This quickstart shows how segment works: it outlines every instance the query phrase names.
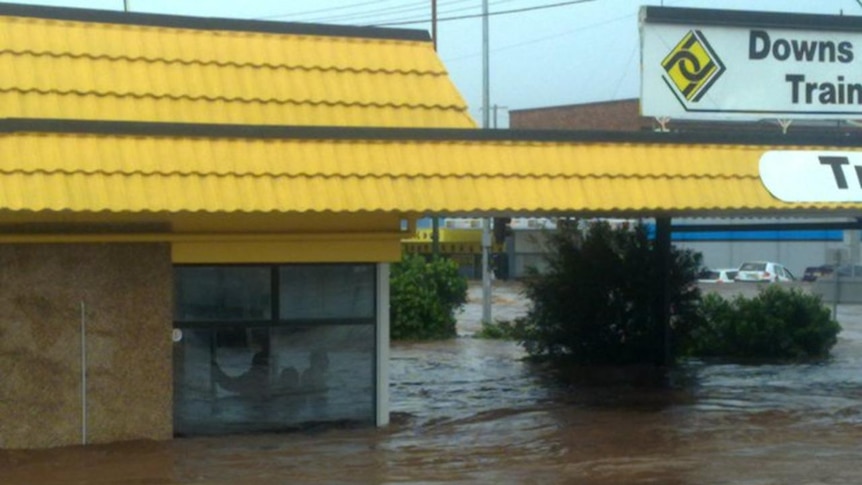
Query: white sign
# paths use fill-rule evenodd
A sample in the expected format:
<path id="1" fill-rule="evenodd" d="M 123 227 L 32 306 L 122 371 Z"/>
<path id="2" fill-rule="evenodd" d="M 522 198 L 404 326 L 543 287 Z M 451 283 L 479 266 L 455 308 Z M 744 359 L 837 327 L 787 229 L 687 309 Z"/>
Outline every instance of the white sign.
<path id="1" fill-rule="evenodd" d="M 761 181 L 771 194 L 782 201 L 791 202 L 862 202 L 862 153 L 857 152 L 803 151 L 768 151 L 760 158 L 759 167 Z"/>
<path id="2" fill-rule="evenodd" d="M 731 23 L 710 22 L 709 15 L 690 9 L 692 23 L 680 23 L 680 18 L 664 24 L 661 15 L 653 22 L 648 13 L 659 10 L 676 10 L 647 7 L 642 11 L 641 34 L 642 60 L 641 108 L 643 115 L 656 117 L 753 119 L 772 118 L 811 118 L 842 119 L 862 117 L 862 30 L 850 31 L 780 28 L 794 15 L 735 12 Z M 796 16 L 819 19 L 818 25 L 827 25 L 828 16 Z M 752 25 L 744 26 L 745 14 L 751 14 Z M 720 18 L 721 11 L 703 11 Z"/>

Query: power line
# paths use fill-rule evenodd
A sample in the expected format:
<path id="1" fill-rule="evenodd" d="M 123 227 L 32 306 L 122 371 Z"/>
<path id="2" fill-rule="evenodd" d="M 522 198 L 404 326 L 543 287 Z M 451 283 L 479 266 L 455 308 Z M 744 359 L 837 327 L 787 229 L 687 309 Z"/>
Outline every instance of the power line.
<path id="1" fill-rule="evenodd" d="M 291 18 L 304 16 L 322 13 L 326 13 L 338 10 L 343 10 L 355 8 L 368 5 L 379 5 L 381 0 L 372 0 L 374 1 L 369 1 L 350 4 L 333 7 L 290 13 L 271 15 L 255 18 L 258 20 L 277 19 L 291 17 Z"/>
<path id="2" fill-rule="evenodd" d="M 521 42 L 504 45 L 498 48 L 492 50 L 492 52 L 499 52 L 542 42 L 579 33 L 623 20 L 634 17 L 638 14 L 628 14 L 573 29 L 567 30 L 556 34 L 535 38 Z M 474 53 L 446 59 L 446 62 L 453 62 L 476 57 L 482 54 L 474 52 Z"/>
<path id="3" fill-rule="evenodd" d="M 470 11 L 477 9 L 476 4 L 463 7 L 455 8 L 447 8 L 446 11 L 450 14 L 456 12 Z M 413 19 L 409 17 L 402 17 L 387 20 L 385 19 L 380 19 L 381 22 L 388 22 L 386 23 L 374 24 L 377 25 L 395 25 L 395 23 Z M 451 2 L 439 4 L 439 7 L 445 7 L 459 3 L 472 3 L 476 0 L 456 0 Z M 514 1 L 526 1 L 524 0 L 498 0 L 494 2 L 490 2 L 490 5 L 494 6 L 498 6 L 501 4 L 510 3 Z M 427 8 L 423 7 L 424 8 L 414 9 L 412 10 L 427 11 Z M 372 17 L 375 15 L 362 15 L 362 17 Z M 427 21 L 421 23 L 424 23 L 430 21 L 430 19 Z M 477 14 L 477 16 L 481 16 L 481 14 Z M 338 19 L 342 21 L 346 19 Z"/>
<path id="4" fill-rule="evenodd" d="M 416 18 L 411 14 L 417 14 L 427 12 L 429 3 L 428 0 L 406 4 L 396 7 L 388 7 L 378 8 L 356 12 L 337 14 L 333 16 L 316 17 L 309 21 L 319 23 L 338 23 L 347 22 L 356 23 L 373 17 L 375 21 L 386 22 L 396 22 Z M 452 0 L 447 2 L 439 2 L 438 7 L 443 8 L 466 3 L 474 3 L 476 0 Z M 454 8 L 446 8 L 447 12 L 453 12 L 474 10 L 477 6 L 471 5 L 469 6 Z M 524 0 L 498 0 L 492 3 L 496 5 L 518 1 L 526 1 Z M 276 17 L 289 17 L 290 15 L 285 14 Z M 390 18 L 395 15 L 397 18 Z"/>
<path id="5" fill-rule="evenodd" d="M 430 2 L 426 0 L 419 1 L 408 4 L 403 4 L 399 7 L 381 8 L 341 15 L 319 18 L 315 19 L 316 22 L 327 23 L 338 22 L 355 21 L 372 17 L 412 14 L 418 12 L 424 12 L 429 11 Z M 448 4 L 459 3 L 470 0 L 453 0 L 455 1 L 444 3 L 438 3 L 438 7 Z"/>
<path id="6" fill-rule="evenodd" d="M 489 13 L 488 16 L 495 16 L 527 12 L 572 5 L 590 2 L 595 0 L 574 0 L 570 1 L 522 8 Z M 429 18 L 421 19 L 373 24 L 376 26 L 388 26 L 405 25 L 421 23 L 426 23 L 431 20 Z M 483 14 L 473 14 L 467 15 L 439 18 L 437 22 L 460 20 L 483 17 Z"/>
<path id="7" fill-rule="evenodd" d="M 276 14 L 257 18 L 262 20 L 271 19 L 293 18 L 312 15 L 312 19 L 306 21 L 318 23 L 329 23 L 385 15 L 394 12 L 404 13 L 409 12 L 423 11 L 428 9 L 429 0 L 416 1 L 407 3 L 402 1 L 398 4 L 387 6 L 381 6 L 385 1 L 378 0 L 355 3 L 334 7 L 324 8 L 294 13 L 288 13 Z M 353 9 L 374 4 L 375 8 L 351 12 L 334 13 L 336 12 Z M 447 2 L 440 2 L 440 5 L 454 4 L 468 2 L 474 0 L 454 0 Z M 331 13 L 335 15 L 327 15 Z"/>

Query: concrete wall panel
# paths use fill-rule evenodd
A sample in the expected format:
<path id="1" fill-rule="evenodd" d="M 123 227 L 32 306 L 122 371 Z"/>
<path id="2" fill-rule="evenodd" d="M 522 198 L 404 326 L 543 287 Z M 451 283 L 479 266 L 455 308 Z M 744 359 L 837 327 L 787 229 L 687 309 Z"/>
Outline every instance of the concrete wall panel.
<path id="1" fill-rule="evenodd" d="M 87 443 L 99 443 L 135 439 L 166 439 L 172 437 L 172 371 L 171 367 L 172 289 L 172 269 L 169 244 L 63 244 L 23 245 L 0 245 L 0 448 L 40 448 L 82 443 L 83 435 L 81 324 L 83 316 L 87 331 Z"/>

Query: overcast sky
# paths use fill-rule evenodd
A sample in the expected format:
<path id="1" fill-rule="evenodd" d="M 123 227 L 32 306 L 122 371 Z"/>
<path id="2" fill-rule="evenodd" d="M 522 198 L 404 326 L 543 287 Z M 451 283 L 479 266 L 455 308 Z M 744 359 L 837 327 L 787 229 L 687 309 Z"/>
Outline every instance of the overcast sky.
<path id="1" fill-rule="evenodd" d="M 637 13 L 640 5 L 739 9 L 789 12 L 862 15 L 860 0 L 663 0 L 583 0 L 579 3 L 565 0 L 489 0 L 490 18 L 490 101 L 498 106 L 498 126 L 508 126 L 507 110 L 571 104 L 637 97 L 639 92 L 639 46 Z M 384 25 L 396 23 L 398 27 L 430 31 L 431 0 L 127 0 L 132 11 L 154 13 L 362 25 Z M 481 0 L 438 0 L 438 50 L 456 85 L 467 101 L 475 118 L 481 122 L 482 86 L 482 45 Z M 24 0 L 16 3 L 123 10 L 123 0 Z M 463 16 L 472 17 L 458 20 L 445 20 Z"/>

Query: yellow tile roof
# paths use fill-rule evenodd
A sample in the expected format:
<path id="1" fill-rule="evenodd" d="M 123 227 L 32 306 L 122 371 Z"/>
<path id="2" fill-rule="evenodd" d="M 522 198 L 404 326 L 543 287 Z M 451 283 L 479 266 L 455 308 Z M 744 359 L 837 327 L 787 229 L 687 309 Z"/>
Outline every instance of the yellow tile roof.
<path id="1" fill-rule="evenodd" d="M 437 127 L 475 127 L 464 101 L 451 82 L 426 33 L 419 31 L 195 18 L 0 4 L 0 118 L 87 119 L 165 122 L 298 125 Z"/>
<path id="2" fill-rule="evenodd" d="M 0 136 L 0 212 L 49 211 L 135 213 L 320 213 L 324 212 L 451 213 L 541 213 L 596 214 L 671 213 L 675 215 L 769 213 L 845 212 L 858 214 L 862 204 L 792 204 L 777 200 L 765 189 L 758 176 L 758 161 L 763 152 L 777 147 L 764 145 L 659 143 L 642 141 L 616 142 L 567 140 L 492 139 L 478 130 L 423 130 L 253 129 L 229 126 L 206 137 L 199 127 L 134 128 L 123 134 L 112 123 L 89 134 L 41 132 L 8 132 Z M 780 149 L 811 150 L 815 147 L 784 147 Z"/>

